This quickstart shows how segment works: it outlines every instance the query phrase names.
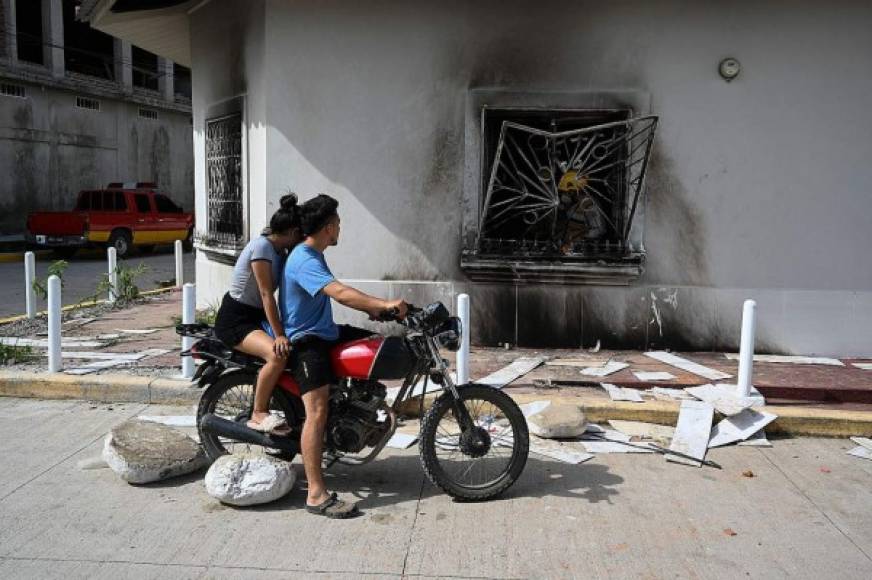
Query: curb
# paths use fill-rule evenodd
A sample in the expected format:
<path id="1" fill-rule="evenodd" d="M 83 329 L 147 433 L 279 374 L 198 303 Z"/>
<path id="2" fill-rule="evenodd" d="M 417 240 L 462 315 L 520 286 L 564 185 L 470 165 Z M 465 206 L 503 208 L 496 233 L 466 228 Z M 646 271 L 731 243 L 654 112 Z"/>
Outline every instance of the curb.
<path id="1" fill-rule="evenodd" d="M 184 405 L 196 403 L 202 392 L 194 383 L 179 379 L 142 377 L 116 374 L 85 376 L 39 373 L 0 371 L 0 396 L 49 399 L 83 400 L 102 402 L 130 402 L 151 404 Z M 767 411 L 777 415 L 778 419 L 766 427 L 766 432 L 772 434 L 842 438 L 872 435 L 872 412 L 824 409 L 814 409 L 806 407 L 766 406 Z M 600 423 L 610 420 L 633 420 L 668 425 L 676 425 L 680 406 L 677 402 L 661 401 L 650 401 L 643 403 L 617 402 L 598 397 L 560 393 L 512 393 L 510 388 L 507 392 L 520 404 L 541 400 L 579 406 L 591 421 Z M 420 398 L 406 401 L 399 411 L 410 416 L 417 416 Z M 426 395 L 424 403 L 425 410 L 431 406 L 437 395 Z"/>
<path id="2" fill-rule="evenodd" d="M 768 405 L 764 409 L 779 417 L 765 428 L 766 433 L 782 435 L 840 438 L 872 435 L 872 411 L 856 411 Z M 579 406 L 590 422 L 603 423 L 609 420 L 621 420 L 638 421 L 672 426 L 676 425 L 680 407 L 679 402 L 661 401 L 647 401 L 643 403 L 619 402 L 599 397 L 558 393 L 551 394 L 539 393 L 512 393 L 510 388 L 507 392 L 519 404 L 545 400 L 555 403 Z M 405 401 L 400 410 L 406 415 L 417 416 L 419 410 L 420 398 Z M 426 395 L 424 406 L 425 410 L 429 409 L 437 395 Z M 715 422 L 724 418 L 716 412 Z"/>
<path id="3" fill-rule="evenodd" d="M 109 300 L 102 300 L 90 301 L 64 306 L 61 308 L 62 312 L 67 312 L 78 309 L 91 307 L 107 303 Z M 160 288 L 140 292 L 139 296 L 150 296 L 180 290 L 180 288 L 174 287 Z M 27 318 L 27 314 L 22 314 L 0 319 L 0 324 L 6 324 L 12 322 L 16 322 Z M 47 309 L 36 313 L 37 317 L 47 315 Z"/>
<path id="4" fill-rule="evenodd" d="M 24 258 L 25 252 L 6 252 L 4 253 L 0 253 L 0 263 L 6 263 L 23 262 Z M 35 251 L 34 253 L 37 258 L 46 256 L 51 254 L 51 250 Z"/>
<path id="5" fill-rule="evenodd" d="M 195 384 L 182 379 L 158 378 L 113 374 L 84 376 L 68 375 L 61 373 L 39 373 L 0 371 L 0 396 L 9 397 L 91 401 L 107 403 L 126 402 L 152 404 L 188 404 L 196 402 L 202 392 Z"/>

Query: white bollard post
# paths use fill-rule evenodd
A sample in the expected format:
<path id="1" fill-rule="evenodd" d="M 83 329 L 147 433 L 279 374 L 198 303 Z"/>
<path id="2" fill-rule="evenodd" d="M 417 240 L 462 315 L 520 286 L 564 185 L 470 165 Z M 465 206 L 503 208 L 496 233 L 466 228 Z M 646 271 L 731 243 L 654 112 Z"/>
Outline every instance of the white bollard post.
<path id="1" fill-rule="evenodd" d="M 194 284 L 190 283 L 186 283 L 183 287 L 183 301 L 182 324 L 193 324 L 195 320 L 196 288 Z M 182 377 L 188 379 L 192 378 L 194 374 L 194 359 L 188 355 L 182 358 Z M 193 338 L 189 337 L 182 337 L 182 351 L 190 349 L 193 344 Z"/>
<path id="2" fill-rule="evenodd" d="M 175 255 L 175 277 L 176 279 L 175 288 L 181 288 L 184 282 L 183 277 L 183 244 L 181 240 L 176 240 L 174 245 Z"/>
<path id="3" fill-rule="evenodd" d="M 462 385 L 469 382 L 469 363 L 470 341 L 470 299 L 468 294 L 460 294 L 457 298 L 457 312 L 461 321 L 462 333 L 461 346 L 457 353 L 457 384 Z"/>
<path id="4" fill-rule="evenodd" d="M 750 396 L 752 385 L 753 365 L 756 319 L 756 302 L 751 299 L 744 301 L 740 347 L 738 377 L 738 397 L 746 397 Z"/>
<path id="5" fill-rule="evenodd" d="M 35 254 L 31 251 L 25 252 L 25 279 L 26 287 L 25 291 L 26 301 L 26 312 L 27 318 L 32 319 L 36 317 L 36 297 L 33 287 L 33 283 L 35 279 Z"/>
<path id="6" fill-rule="evenodd" d="M 117 272 L 117 253 L 115 247 L 111 247 L 107 249 L 108 272 L 110 286 L 108 296 L 109 303 L 115 303 L 117 296 L 118 283 Z"/>
<path id="7" fill-rule="evenodd" d="M 62 369 L 61 360 L 61 306 L 62 302 L 61 287 L 61 281 L 58 276 L 53 275 L 48 278 L 48 354 L 49 372 L 58 372 Z"/>

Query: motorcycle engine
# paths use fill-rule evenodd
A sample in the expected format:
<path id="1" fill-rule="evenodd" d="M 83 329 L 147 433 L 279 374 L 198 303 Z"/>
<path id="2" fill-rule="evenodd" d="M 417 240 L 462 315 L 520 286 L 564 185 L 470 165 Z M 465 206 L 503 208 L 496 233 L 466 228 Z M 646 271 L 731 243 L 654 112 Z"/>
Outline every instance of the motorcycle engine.
<path id="1" fill-rule="evenodd" d="M 328 447 L 346 453 L 359 453 L 364 447 L 377 445 L 388 428 L 388 421 L 379 421 L 378 410 L 386 396 L 386 388 L 383 384 L 373 381 L 364 381 L 352 380 L 331 393 L 329 417 L 325 436 Z"/>

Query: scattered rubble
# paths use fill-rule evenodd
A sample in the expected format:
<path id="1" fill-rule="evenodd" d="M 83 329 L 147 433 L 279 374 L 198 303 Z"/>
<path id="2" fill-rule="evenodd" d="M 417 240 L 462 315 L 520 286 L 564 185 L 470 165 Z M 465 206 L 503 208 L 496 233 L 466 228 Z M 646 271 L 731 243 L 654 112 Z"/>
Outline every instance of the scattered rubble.
<path id="1" fill-rule="evenodd" d="M 585 416 L 578 406 L 566 404 L 549 404 L 542 409 L 528 416 L 527 421 L 530 432 L 539 437 L 550 439 L 575 438 L 585 433 L 586 425 Z"/>
<path id="2" fill-rule="evenodd" d="M 605 365 L 599 366 L 592 366 L 581 370 L 580 373 L 586 376 L 600 377 L 604 377 L 629 367 L 628 363 L 613 361 L 608 361 Z"/>
<path id="3" fill-rule="evenodd" d="M 664 351 L 651 351 L 643 353 L 644 355 L 664 363 L 711 380 L 722 380 L 730 378 L 732 375 L 718 371 Z"/>
<path id="4" fill-rule="evenodd" d="M 601 387 L 606 390 L 612 400 L 615 401 L 644 402 L 641 395 L 637 389 L 619 387 L 615 385 L 606 383 L 601 383 Z"/>
<path id="5" fill-rule="evenodd" d="M 296 479 L 296 474 L 291 463 L 268 455 L 239 454 L 221 456 L 212 464 L 205 477 L 205 486 L 208 494 L 223 503 L 236 506 L 247 506 L 267 503 L 279 499 L 291 491 Z"/>
<path id="6" fill-rule="evenodd" d="M 708 448 L 717 447 L 744 440 L 760 431 L 767 425 L 776 419 L 776 415 L 765 412 L 759 412 L 752 409 L 745 409 L 739 413 L 725 418 L 712 429 Z"/>
<path id="7" fill-rule="evenodd" d="M 716 410 L 725 415 L 735 415 L 750 407 L 764 405 L 765 401 L 756 389 L 752 389 L 752 394 L 748 397 L 742 397 L 738 396 L 736 385 L 720 384 L 707 384 L 685 389 L 685 391 L 700 400 L 711 404 Z"/>
<path id="8" fill-rule="evenodd" d="M 509 365 L 483 378 L 476 380 L 475 383 L 490 386 L 494 388 L 501 388 L 533 370 L 544 363 L 549 357 L 522 357 L 517 359 Z"/>
<path id="9" fill-rule="evenodd" d="M 673 455 L 666 455 L 666 460 L 700 467 L 707 451 L 712 422 L 714 415 L 714 407 L 706 402 L 684 400 L 681 404 L 675 435 L 670 445 L 670 450 L 675 451 L 693 458 L 697 461 Z"/>
<path id="10" fill-rule="evenodd" d="M 785 355 L 753 355 L 753 362 L 774 363 L 811 364 L 815 365 L 846 366 L 840 360 L 826 357 L 813 357 Z M 730 360 L 739 360 L 739 354 L 733 353 L 725 353 L 725 357 Z"/>
<path id="11" fill-rule="evenodd" d="M 674 427 L 636 421 L 614 420 L 610 420 L 609 423 L 613 428 L 632 438 L 649 439 L 654 441 L 661 445 L 668 446 L 674 436 L 675 431 Z"/>
<path id="12" fill-rule="evenodd" d="M 677 378 L 669 372 L 661 371 L 632 371 L 632 373 L 638 380 L 646 382 L 653 381 L 668 381 Z"/>
<path id="13" fill-rule="evenodd" d="M 111 469 L 124 480 L 133 484 L 143 484 L 162 480 L 196 471 L 208 465 L 208 460 L 199 444 L 183 433 L 173 428 L 157 423 L 132 419 L 124 422 L 113 428 L 106 437 L 102 456 Z"/>

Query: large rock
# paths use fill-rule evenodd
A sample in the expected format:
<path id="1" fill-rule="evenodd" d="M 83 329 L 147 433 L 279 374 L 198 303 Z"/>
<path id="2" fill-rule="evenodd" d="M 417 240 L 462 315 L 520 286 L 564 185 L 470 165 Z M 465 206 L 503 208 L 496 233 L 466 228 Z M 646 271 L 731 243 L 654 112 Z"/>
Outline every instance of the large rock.
<path id="1" fill-rule="evenodd" d="M 544 438 L 568 438 L 577 437 L 585 433 L 586 421 L 583 412 L 576 406 L 572 405 L 551 403 L 543 409 L 531 414 L 527 418 L 528 426 L 531 433 Z"/>
<path id="2" fill-rule="evenodd" d="M 208 460 L 199 444 L 180 431 L 162 424 L 135 420 L 128 420 L 112 429 L 106 438 L 103 451 L 103 458 L 111 469 L 123 479 L 131 484 L 143 484 L 162 480 L 196 471 L 208 465 Z"/>
<path id="3" fill-rule="evenodd" d="M 246 506 L 271 502 L 284 496 L 292 489 L 295 481 L 295 471 L 290 463 L 268 455 L 235 454 L 222 456 L 212 464 L 205 477 L 206 491 L 213 497 L 224 503 L 237 506 Z"/>

